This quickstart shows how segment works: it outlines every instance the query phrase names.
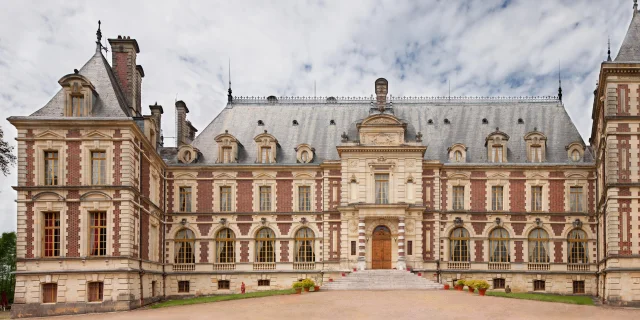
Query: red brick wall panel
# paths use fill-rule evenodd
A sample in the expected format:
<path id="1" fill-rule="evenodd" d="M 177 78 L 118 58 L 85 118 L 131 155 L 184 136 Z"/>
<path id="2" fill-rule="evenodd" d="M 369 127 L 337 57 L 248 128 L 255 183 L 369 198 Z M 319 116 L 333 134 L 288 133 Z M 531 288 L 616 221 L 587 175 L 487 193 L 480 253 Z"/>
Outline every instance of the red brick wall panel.
<path id="1" fill-rule="evenodd" d="M 554 262 L 557 263 L 562 263 L 563 261 L 563 241 L 555 241 L 554 244 Z"/>
<path id="2" fill-rule="evenodd" d="M 514 241 L 515 249 L 515 261 L 513 261 L 517 263 L 520 262 L 524 262 L 523 257 L 523 241 Z"/>
<path id="3" fill-rule="evenodd" d="M 240 262 L 249 262 L 249 241 L 240 241 Z"/>
<path id="4" fill-rule="evenodd" d="M 340 252 L 341 234 L 340 230 L 341 222 L 330 222 L 329 225 L 329 260 L 334 261 L 339 261 L 340 257 Z M 333 243 L 334 241 L 334 232 L 337 238 L 336 240 L 337 246 L 334 247 Z"/>
<path id="5" fill-rule="evenodd" d="M 80 202 L 67 202 L 67 221 L 66 219 L 67 226 L 66 245 L 67 253 L 67 257 L 80 257 L 80 234 L 81 236 L 80 227 Z M 79 191 L 69 191 L 67 195 L 67 199 L 79 199 Z"/>
<path id="6" fill-rule="evenodd" d="M 113 250 L 113 256 L 120 256 L 120 216 L 121 212 L 120 208 L 121 202 L 119 201 L 114 201 L 113 204 L 112 236 Z M 119 199 L 121 196 L 120 191 L 114 191 L 114 199 Z"/>
<path id="7" fill-rule="evenodd" d="M 244 236 L 248 235 L 249 232 L 251 228 L 251 223 L 237 223 L 237 225 L 241 233 L 241 235 L 245 235 Z"/>
<path id="8" fill-rule="evenodd" d="M 279 212 L 293 212 L 293 190 L 292 188 L 293 180 L 277 180 L 276 184 L 277 210 Z M 298 209 L 296 207 L 296 212 Z"/>
<path id="9" fill-rule="evenodd" d="M 486 188 L 486 180 L 480 180 L 473 179 L 471 182 L 471 211 L 486 211 L 486 203 L 487 199 Z M 481 178 L 486 177 L 486 173 L 482 172 L 475 171 L 471 173 L 471 178 Z"/>
<path id="10" fill-rule="evenodd" d="M 317 179 L 316 182 L 315 198 L 317 199 L 315 200 L 316 206 L 316 212 L 322 212 L 323 210 L 323 195 L 322 191 L 323 187 L 323 180 L 321 179 Z"/>
<path id="11" fill-rule="evenodd" d="M 244 222 L 249 221 L 253 221 L 253 217 L 250 215 L 239 215 L 237 216 L 236 217 L 236 221 L 242 221 Z"/>
<path id="12" fill-rule="evenodd" d="M 516 180 L 510 180 L 509 192 L 510 206 L 512 212 L 525 212 L 525 180 L 518 179 Z M 510 177 L 515 178 L 524 178 L 525 176 L 523 172 L 519 171 L 515 171 L 510 173 Z"/>
<path id="13" fill-rule="evenodd" d="M 212 227 L 212 224 L 210 223 L 200 223 L 197 225 L 199 230 L 202 237 L 208 237 L 209 235 L 209 233 Z"/>
<path id="14" fill-rule="evenodd" d="M 67 168 L 66 175 L 68 185 L 80 185 L 81 172 L 82 168 L 81 161 L 81 141 L 66 141 L 67 149 L 66 154 Z M 68 131 L 67 136 L 69 138 L 78 138 L 81 136 L 79 130 L 75 129 Z"/>
<path id="15" fill-rule="evenodd" d="M 329 204 L 329 209 L 333 211 L 336 207 L 340 205 L 341 199 L 341 179 L 337 178 L 330 178 L 329 181 L 329 198 L 328 196 Z M 334 193 L 336 193 L 335 196 L 336 201 L 332 200 L 334 199 Z"/>
<path id="16" fill-rule="evenodd" d="M 423 222 L 423 231 L 422 236 L 423 246 L 422 244 L 423 250 L 423 260 L 433 260 L 435 257 L 434 253 L 435 249 L 435 234 L 437 231 L 434 226 L 434 222 Z M 429 238 L 430 245 L 427 249 L 427 232 L 425 231 L 430 231 L 429 234 L 430 240 Z"/>
<path id="17" fill-rule="evenodd" d="M 522 235 L 525 227 L 527 225 L 524 223 L 511 223 L 511 225 L 516 235 Z"/>
<path id="18" fill-rule="evenodd" d="M 276 221 L 293 221 L 293 219 L 292 215 L 285 214 L 283 215 L 277 215 L 276 217 Z"/>
<path id="19" fill-rule="evenodd" d="M 207 241 L 201 241 L 200 244 L 200 263 L 207 263 L 209 262 L 208 257 L 209 250 L 208 245 L 209 247 L 209 242 Z"/>
<path id="20" fill-rule="evenodd" d="M 485 222 L 472 222 L 472 226 L 476 235 L 478 236 L 482 235 L 483 231 L 486 226 L 487 223 Z"/>
<path id="21" fill-rule="evenodd" d="M 197 212 L 203 213 L 204 212 L 213 212 L 213 189 L 212 180 L 198 180 L 197 184 Z M 213 178 L 213 173 L 211 172 L 198 172 L 198 178 Z"/>
<path id="22" fill-rule="evenodd" d="M 174 183 L 173 176 L 174 176 L 172 172 L 169 172 L 167 175 L 168 180 L 167 183 L 167 213 L 173 213 L 174 211 L 173 206 L 174 208 Z"/>
<path id="23" fill-rule="evenodd" d="M 289 234 L 290 229 L 292 225 L 291 223 L 277 223 L 277 225 L 279 229 L 282 236 L 288 236 Z"/>
<path id="24" fill-rule="evenodd" d="M 35 167 L 35 158 L 34 141 L 25 141 L 26 164 L 26 170 L 25 174 L 26 182 L 26 186 L 34 186 L 36 168 Z M 32 133 L 28 133 L 27 136 L 33 135 Z M 28 132 L 32 132 L 32 130 L 28 130 Z"/>
<path id="25" fill-rule="evenodd" d="M 236 207 L 238 212 L 253 212 L 253 180 L 237 180 L 237 202 Z"/>
<path id="26" fill-rule="evenodd" d="M 565 212 L 565 179 L 559 180 L 552 179 L 549 183 L 550 184 L 549 197 L 549 208 L 551 212 Z M 564 178 L 564 173 L 560 172 L 550 172 L 550 178 Z"/>
<path id="27" fill-rule="evenodd" d="M 555 236 L 561 236 L 562 234 L 563 229 L 564 231 L 565 225 L 563 224 L 559 224 L 555 223 L 557 224 L 551 224 L 552 229 L 554 232 Z"/>
<path id="28" fill-rule="evenodd" d="M 618 84 L 618 89 L 617 87 L 618 95 L 618 100 L 617 111 L 618 115 L 630 115 L 629 110 L 630 110 L 629 106 L 630 100 L 629 98 L 630 92 L 629 88 L 627 84 Z M 624 95 L 624 99 L 625 103 L 622 103 L 623 99 L 620 98 Z"/>
<path id="29" fill-rule="evenodd" d="M 482 262 L 484 261 L 483 256 L 484 253 L 483 248 L 483 240 L 475 240 L 475 262 Z"/>
<path id="30" fill-rule="evenodd" d="M 289 262 L 289 241 L 280 241 L 280 262 Z"/>
<path id="31" fill-rule="evenodd" d="M 26 258 L 34 258 L 34 218 L 34 209 L 33 211 L 34 204 L 31 202 L 26 204 L 26 232 L 25 236 L 26 244 Z"/>

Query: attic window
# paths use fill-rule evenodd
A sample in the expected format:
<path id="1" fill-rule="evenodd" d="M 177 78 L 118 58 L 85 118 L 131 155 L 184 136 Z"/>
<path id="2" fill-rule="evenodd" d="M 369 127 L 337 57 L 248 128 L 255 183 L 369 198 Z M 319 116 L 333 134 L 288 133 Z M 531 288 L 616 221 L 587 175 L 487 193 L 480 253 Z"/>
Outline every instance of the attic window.
<path id="1" fill-rule="evenodd" d="M 336 124 L 334 120 L 330 120 L 330 125 L 335 125 Z"/>
<path id="2" fill-rule="evenodd" d="M 524 124 L 524 120 L 521 118 L 519 118 L 517 123 L 520 124 Z"/>
<path id="3" fill-rule="evenodd" d="M 433 120 L 431 119 L 429 119 L 427 123 L 431 125 L 432 123 L 433 125 Z"/>
<path id="4" fill-rule="evenodd" d="M 450 124 L 450 123 L 449 119 L 445 118 L 444 120 L 444 124 Z"/>
<path id="5" fill-rule="evenodd" d="M 278 102 L 278 101 L 277 97 L 276 97 L 272 95 L 272 96 L 267 97 L 267 101 L 270 103 L 274 103 Z"/>
<path id="6" fill-rule="evenodd" d="M 327 103 L 337 103 L 337 99 L 334 97 L 328 97 L 326 100 Z"/>
<path id="7" fill-rule="evenodd" d="M 482 119 L 482 124 L 488 124 L 488 120 L 485 118 Z"/>
<path id="8" fill-rule="evenodd" d="M 298 125 L 298 121 L 297 120 L 293 120 L 292 123 L 293 126 L 297 126 Z"/>
<path id="9" fill-rule="evenodd" d="M 262 120 L 258 120 L 258 126 L 264 126 L 264 122 Z"/>

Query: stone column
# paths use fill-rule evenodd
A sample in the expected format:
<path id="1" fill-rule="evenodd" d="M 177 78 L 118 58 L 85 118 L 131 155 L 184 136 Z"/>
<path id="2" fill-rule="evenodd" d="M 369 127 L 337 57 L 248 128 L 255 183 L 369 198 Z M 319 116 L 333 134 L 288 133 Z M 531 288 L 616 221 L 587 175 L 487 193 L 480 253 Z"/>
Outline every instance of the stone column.
<path id="1" fill-rule="evenodd" d="M 365 270 L 366 268 L 366 262 L 365 257 L 366 251 L 365 228 L 365 219 L 363 218 L 359 218 L 358 229 L 358 241 L 359 247 L 357 267 L 358 270 Z"/>
<path id="2" fill-rule="evenodd" d="M 398 226 L 398 260 L 396 265 L 396 269 L 399 270 L 406 270 L 405 249 L 404 251 L 405 245 L 405 226 L 404 217 L 399 217 Z"/>

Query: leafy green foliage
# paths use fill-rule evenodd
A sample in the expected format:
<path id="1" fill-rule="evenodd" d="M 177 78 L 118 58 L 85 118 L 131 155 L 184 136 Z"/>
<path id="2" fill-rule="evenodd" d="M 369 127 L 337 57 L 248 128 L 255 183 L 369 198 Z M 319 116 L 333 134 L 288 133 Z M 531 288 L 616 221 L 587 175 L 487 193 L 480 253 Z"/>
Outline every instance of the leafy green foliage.
<path id="1" fill-rule="evenodd" d="M 170 300 L 162 302 L 155 304 L 150 307 L 154 309 L 174 306 L 187 305 L 207 303 L 214 302 L 235 300 L 251 298 L 265 297 L 270 296 L 285 295 L 294 294 L 295 290 L 289 289 L 287 290 L 278 290 L 260 291 L 243 294 L 236 294 L 213 296 L 191 298 L 176 300 Z"/>
<path id="2" fill-rule="evenodd" d="M 486 294 L 488 296 L 492 296 L 510 298 L 532 300 L 563 303 L 582 305 L 594 305 L 592 298 L 588 296 L 575 296 L 546 294 L 524 293 L 508 293 L 491 291 L 487 291 Z"/>
<path id="3" fill-rule="evenodd" d="M 4 139 L 4 134 L 2 129 L 0 126 L 0 170 L 6 177 L 9 173 L 9 167 L 15 164 L 16 161 L 16 157 L 13 152 L 14 147 L 9 145 Z"/>
<path id="4" fill-rule="evenodd" d="M 315 286 L 315 282 L 313 280 L 309 279 L 304 279 L 303 281 L 302 279 L 302 284 L 303 288 L 311 288 Z"/>
<path id="5" fill-rule="evenodd" d="M 16 232 L 9 232 L 7 233 L 3 233 L 0 239 L 0 293 L 5 292 L 7 295 L 9 303 L 13 303 L 15 283 L 15 276 L 11 273 L 16 270 Z"/>

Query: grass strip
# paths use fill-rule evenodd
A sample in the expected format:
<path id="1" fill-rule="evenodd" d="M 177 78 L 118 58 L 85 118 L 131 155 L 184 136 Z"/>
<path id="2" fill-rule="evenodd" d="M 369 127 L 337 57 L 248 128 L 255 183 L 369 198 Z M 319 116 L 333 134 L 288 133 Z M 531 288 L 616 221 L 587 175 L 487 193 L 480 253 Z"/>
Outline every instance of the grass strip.
<path id="1" fill-rule="evenodd" d="M 490 296 L 509 298 L 531 300 L 550 302 L 564 303 L 582 305 L 594 305 L 592 298 L 588 296 L 572 296 L 560 295 L 546 294 L 524 293 L 508 293 L 501 292 L 487 291 L 485 295 Z"/>
<path id="2" fill-rule="evenodd" d="M 288 289 L 286 290 L 278 290 L 260 291 L 243 294 L 235 294 L 211 296 L 182 299 L 170 300 L 151 305 L 150 308 L 155 309 L 175 306 L 199 304 L 206 303 L 224 301 L 238 300 L 243 299 L 265 297 L 269 296 L 286 295 L 294 294 L 296 290 L 292 289 Z"/>

